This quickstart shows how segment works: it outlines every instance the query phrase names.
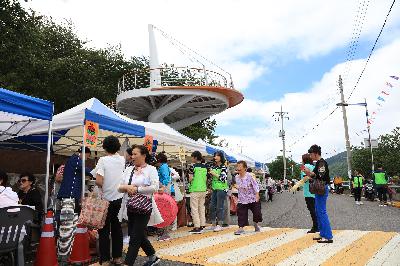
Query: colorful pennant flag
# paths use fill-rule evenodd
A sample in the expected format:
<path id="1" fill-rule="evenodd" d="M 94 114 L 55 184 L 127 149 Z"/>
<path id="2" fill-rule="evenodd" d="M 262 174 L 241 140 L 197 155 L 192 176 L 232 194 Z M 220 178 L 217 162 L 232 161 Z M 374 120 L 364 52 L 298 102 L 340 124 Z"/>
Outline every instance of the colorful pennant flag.
<path id="1" fill-rule="evenodd" d="M 385 99 L 380 96 L 377 98 L 377 99 L 381 101 L 385 102 Z"/>
<path id="2" fill-rule="evenodd" d="M 389 76 L 392 78 L 396 80 L 399 80 L 399 77 L 395 76 Z"/>
<path id="3" fill-rule="evenodd" d="M 386 92 L 384 92 L 386 91 L 381 91 L 381 93 L 388 96 L 390 94 Z"/>
<path id="4" fill-rule="evenodd" d="M 386 81 L 386 85 L 392 88 L 393 88 L 393 85 L 391 83 L 387 82 Z"/>

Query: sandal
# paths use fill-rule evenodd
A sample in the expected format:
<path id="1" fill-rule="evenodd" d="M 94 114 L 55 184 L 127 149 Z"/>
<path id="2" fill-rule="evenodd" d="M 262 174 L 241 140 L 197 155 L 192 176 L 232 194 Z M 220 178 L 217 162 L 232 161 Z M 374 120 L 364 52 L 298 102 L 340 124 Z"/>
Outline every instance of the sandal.
<path id="1" fill-rule="evenodd" d="M 314 237 L 313 240 L 317 240 L 318 241 L 322 240 L 322 237 Z"/>

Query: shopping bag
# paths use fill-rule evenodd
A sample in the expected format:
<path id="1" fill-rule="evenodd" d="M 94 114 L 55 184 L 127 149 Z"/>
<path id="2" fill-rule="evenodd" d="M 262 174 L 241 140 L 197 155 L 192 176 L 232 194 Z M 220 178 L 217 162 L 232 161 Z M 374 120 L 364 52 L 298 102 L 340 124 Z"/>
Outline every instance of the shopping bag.
<path id="1" fill-rule="evenodd" d="M 96 197 L 84 197 L 82 201 L 82 208 L 81 213 L 79 217 L 78 224 L 81 224 L 91 229 L 101 229 L 104 227 L 106 218 L 108 212 L 109 202 L 100 198 Z"/>

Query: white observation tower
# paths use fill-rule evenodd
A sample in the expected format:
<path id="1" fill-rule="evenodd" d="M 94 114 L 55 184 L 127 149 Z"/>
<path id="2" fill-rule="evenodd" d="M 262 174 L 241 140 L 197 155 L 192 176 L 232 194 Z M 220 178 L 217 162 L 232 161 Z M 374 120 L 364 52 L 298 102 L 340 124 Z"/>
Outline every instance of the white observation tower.
<path id="1" fill-rule="evenodd" d="M 174 39 L 153 25 L 149 25 L 148 29 L 149 31 L 150 69 L 145 70 L 141 69 L 132 71 L 123 75 L 118 84 L 118 93 L 116 101 L 116 107 L 122 113 L 134 119 L 143 121 L 156 122 L 163 122 L 178 130 L 200 121 L 229 108 L 235 106 L 243 101 L 243 95 L 238 91 L 234 89 L 232 79 L 230 74 L 219 67 L 219 71 L 208 70 L 199 60 L 194 59 L 202 65 L 198 68 L 188 67 L 164 66 L 159 64 L 154 33 L 154 29 L 159 30 L 163 36 L 170 39 L 170 41 L 178 42 L 178 49 L 182 52 L 185 50 L 195 54 L 192 58 L 198 57 L 207 60 Z"/>

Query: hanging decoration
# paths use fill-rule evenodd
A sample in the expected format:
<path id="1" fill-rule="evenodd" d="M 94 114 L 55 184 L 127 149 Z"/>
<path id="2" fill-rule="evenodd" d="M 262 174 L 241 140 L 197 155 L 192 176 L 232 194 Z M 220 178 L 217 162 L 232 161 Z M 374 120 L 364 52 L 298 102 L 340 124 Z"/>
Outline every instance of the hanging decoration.
<path id="1" fill-rule="evenodd" d="M 85 146 L 91 147 L 92 148 L 96 148 L 97 144 L 98 137 L 99 131 L 99 124 L 88 120 L 86 120 L 85 125 L 85 137 L 84 135 Z"/>

